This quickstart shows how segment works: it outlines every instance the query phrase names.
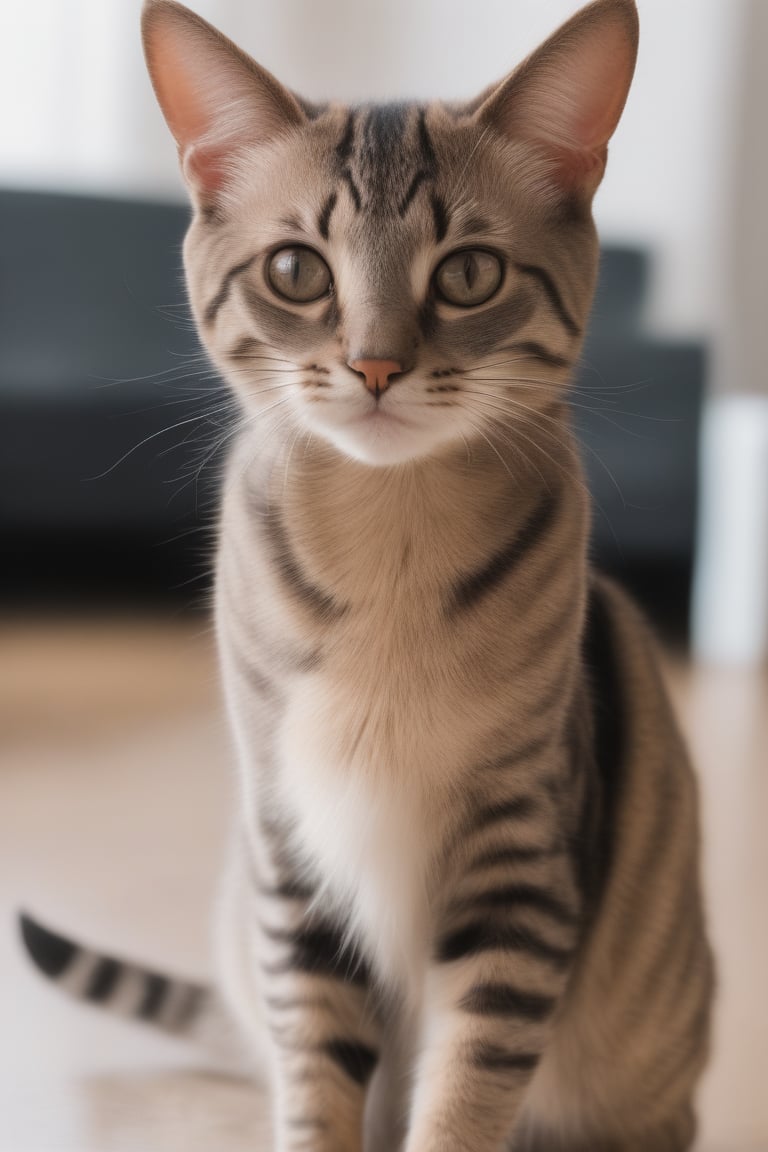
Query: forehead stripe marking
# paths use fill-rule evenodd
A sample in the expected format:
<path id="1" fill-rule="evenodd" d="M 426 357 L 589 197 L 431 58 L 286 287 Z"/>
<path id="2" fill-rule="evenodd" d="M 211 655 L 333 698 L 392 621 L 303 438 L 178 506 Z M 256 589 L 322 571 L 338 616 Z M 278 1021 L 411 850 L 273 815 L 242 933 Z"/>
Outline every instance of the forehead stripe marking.
<path id="1" fill-rule="evenodd" d="M 347 187 L 357 212 L 361 210 L 362 200 L 361 195 L 352 175 L 349 163 L 353 153 L 354 140 L 356 127 L 356 114 L 353 108 L 348 114 L 342 135 L 336 147 L 336 157 L 340 170 L 339 175 Z"/>
<path id="2" fill-rule="evenodd" d="M 449 224 L 449 215 L 444 201 L 432 190 L 430 200 L 435 226 L 436 239 L 438 243 L 442 242 L 447 233 Z"/>
<path id="3" fill-rule="evenodd" d="M 404 217 L 419 190 L 424 183 L 435 180 L 438 173 L 438 166 L 432 141 L 426 123 L 426 113 L 424 108 L 418 110 L 417 127 L 421 156 L 421 164 L 398 208 L 399 216 Z M 449 214 L 444 201 L 433 189 L 430 193 L 430 204 L 434 221 L 436 239 L 439 244 L 446 236 L 449 225 Z"/>
<path id="4" fill-rule="evenodd" d="M 341 173 L 341 178 L 345 183 L 349 191 L 357 212 L 361 211 L 362 200 L 360 192 L 356 184 L 349 168 L 345 167 Z"/>
<path id="5" fill-rule="evenodd" d="M 354 110 L 350 110 L 347 117 L 343 133 L 336 148 L 336 155 L 340 164 L 345 164 L 349 159 L 352 153 L 354 135 L 355 131 L 355 114 Z"/>
<path id="6" fill-rule="evenodd" d="M 324 240 L 328 240 L 330 219 L 337 202 L 337 193 L 334 189 L 330 194 L 324 204 L 319 214 L 317 224 L 318 232 Z"/>
<path id="7" fill-rule="evenodd" d="M 419 140 L 421 148 L 423 166 L 433 179 L 437 173 L 437 164 L 434 149 L 426 123 L 426 111 L 421 107 L 418 117 L 418 128 Z"/>
<path id="8" fill-rule="evenodd" d="M 372 107 L 365 120 L 360 158 L 364 166 L 376 168 L 385 167 L 395 162 L 395 157 L 401 148 L 405 134 L 408 116 L 407 106 L 400 104 L 386 104 Z"/>
<path id="9" fill-rule="evenodd" d="M 252 256 L 229 269 L 224 277 L 218 291 L 204 312 L 204 320 L 207 325 L 213 323 L 219 311 L 228 298 L 232 284 L 236 277 L 249 268 L 255 260 L 256 256 Z"/>
<path id="10" fill-rule="evenodd" d="M 398 211 L 400 218 L 404 217 L 407 212 L 421 185 L 429 178 L 428 173 L 421 169 L 415 174 L 405 195 L 398 206 Z"/>
<path id="11" fill-rule="evenodd" d="M 574 335 L 580 335 L 582 330 L 573 318 L 565 305 L 560 292 L 550 274 L 544 269 L 536 265 L 524 264 L 516 264 L 519 271 L 536 279 L 544 290 L 549 299 L 552 306 L 567 330 Z"/>

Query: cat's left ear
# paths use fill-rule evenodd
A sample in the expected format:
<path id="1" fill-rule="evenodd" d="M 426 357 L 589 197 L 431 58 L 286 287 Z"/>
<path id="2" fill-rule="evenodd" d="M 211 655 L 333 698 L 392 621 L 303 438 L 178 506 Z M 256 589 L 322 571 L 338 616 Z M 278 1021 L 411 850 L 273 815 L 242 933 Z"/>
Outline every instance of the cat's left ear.
<path id="1" fill-rule="evenodd" d="M 209 23 L 174 0 L 145 0 L 142 16 L 142 34 L 147 63 L 156 96 L 178 146 L 181 169 L 193 195 L 204 203 L 213 201 L 227 179 L 233 158 L 245 147 L 265 143 L 306 120 L 296 97 Z"/>
<path id="2" fill-rule="evenodd" d="M 607 158 L 607 145 L 617 126 L 627 98 L 636 63 L 639 29 L 635 0 L 596 0 L 565 24 L 506 79 L 483 97 L 475 113 L 479 122 L 491 126 L 513 139 L 529 141 L 539 146 L 552 162 L 553 179 L 565 194 L 591 198 L 602 179 Z"/>

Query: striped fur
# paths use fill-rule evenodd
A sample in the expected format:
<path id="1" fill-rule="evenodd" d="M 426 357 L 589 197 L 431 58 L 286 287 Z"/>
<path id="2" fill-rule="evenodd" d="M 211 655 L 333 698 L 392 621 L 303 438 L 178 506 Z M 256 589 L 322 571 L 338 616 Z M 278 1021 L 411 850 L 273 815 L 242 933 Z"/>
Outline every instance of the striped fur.
<path id="1" fill-rule="evenodd" d="M 697 812 L 694 780 L 664 693 L 645 625 L 620 592 L 588 571 L 588 504 L 564 398 L 592 301 L 597 255 L 590 205 L 631 78 L 637 33 L 633 0 L 596 0 L 508 78 L 471 105 L 306 106 L 195 16 L 167 0 L 149 0 L 144 38 L 155 88 L 177 142 L 196 211 L 184 248 L 190 295 L 206 347 L 241 399 L 245 417 L 225 483 L 217 567 L 216 615 L 223 681 L 239 757 L 241 807 L 220 932 L 224 995 L 252 1046 L 268 1043 L 278 1150 L 358 1151 L 368 1115 L 368 1147 L 433 1152 L 514 1148 L 516 1152 L 683 1152 L 693 1140 L 692 1094 L 706 1057 L 712 976 L 699 892 Z M 453 305 L 436 289 L 435 271 L 448 254 L 475 248 L 495 255 L 502 271 L 495 292 L 472 307 Z M 269 261 L 277 248 L 311 247 L 331 269 L 332 288 L 314 302 L 296 304 L 270 288 Z M 352 363 L 385 359 L 401 370 L 372 395 Z M 141 1004 L 161 995 L 145 976 Z"/>
<path id="2" fill-rule="evenodd" d="M 211 995 L 210 990 L 193 982 L 172 978 L 132 963 L 107 956 L 68 939 L 43 926 L 27 914 L 21 914 L 19 920 L 20 933 L 27 952 L 39 970 L 70 996 L 109 1009 L 117 1014 L 153 1025 L 172 1035 L 183 1036 L 193 1034 L 210 1007 Z"/>

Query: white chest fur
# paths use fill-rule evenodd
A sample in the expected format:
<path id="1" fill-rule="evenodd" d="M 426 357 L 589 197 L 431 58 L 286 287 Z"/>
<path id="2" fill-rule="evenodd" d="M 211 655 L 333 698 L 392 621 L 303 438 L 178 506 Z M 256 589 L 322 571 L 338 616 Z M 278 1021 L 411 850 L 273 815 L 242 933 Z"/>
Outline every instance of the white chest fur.
<path id="1" fill-rule="evenodd" d="M 296 839 L 323 883 L 322 899 L 338 907 L 360 936 L 382 979 L 407 995 L 418 995 L 417 986 L 429 937 L 427 888 L 429 868 L 439 828 L 426 810 L 424 776 L 417 761 L 419 738 L 415 738 L 409 755 L 395 725 L 379 724 L 369 715 L 354 714 L 354 703 L 340 699 L 324 680 L 312 678 L 292 694 L 279 731 L 277 747 L 277 786 L 282 808 L 295 820 Z"/>

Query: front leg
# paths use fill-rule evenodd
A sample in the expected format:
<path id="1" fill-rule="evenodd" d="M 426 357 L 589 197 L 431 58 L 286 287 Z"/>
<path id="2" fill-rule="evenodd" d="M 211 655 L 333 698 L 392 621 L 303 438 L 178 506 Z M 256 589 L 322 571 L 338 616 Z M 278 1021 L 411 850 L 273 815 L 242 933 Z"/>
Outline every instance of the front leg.
<path id="1" fill-rule="evenodd" d="M 496 1152 L 513 1131 L 527 1087 L 544 1050 L 572 962 L 579 924 L 579 903 L 568 854 L 557 847 L 521 849 L 500 843 L 481 851 L 446 907 L 426 982 L 421 1051 L 418 1062 L 406 1152 Z"/>
<path id="2" fill-rule="evenodd" d="M 264 1002 L 272 1055 L 275 1150 L 285 1152 L 359 1152 L 362 1142 L 362 1123 L 366 1089 L 378 1057 L 379 1028 L 371 1006 L 366 968 L 334 922 L 312 911 L 312 896 L 301 884 L 287 880 L 261 890 L 259 917 Z"/>

